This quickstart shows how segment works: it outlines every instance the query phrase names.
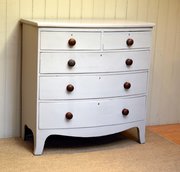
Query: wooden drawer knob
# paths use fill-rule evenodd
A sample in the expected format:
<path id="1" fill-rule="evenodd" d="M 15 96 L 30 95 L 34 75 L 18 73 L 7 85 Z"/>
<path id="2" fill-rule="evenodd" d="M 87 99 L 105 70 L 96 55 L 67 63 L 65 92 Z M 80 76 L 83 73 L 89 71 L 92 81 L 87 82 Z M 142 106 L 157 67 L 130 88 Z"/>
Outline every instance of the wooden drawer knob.
<path id="1" fill-rule="evenodd" d="M 68 84 L 66 88 L 66 89 L 68 92 L 72 92 L 74 90 L 74 86 L 70 84 Z"/>
<path id="2" fill-rule="evenodd" d="M 76 44 L 76 40 L 74 38 L 70 38 L 68 41 L 68 45 L 71 47 L 75 45 Z"/>
<path id="3" fill-rule="evenodd" d="M 125 108 L 122 110 L 122 114 L 125 116 L 127 116 L 129 114 L 129 110 Z"/>
<path id="4" fill-rule="evenodd" d="M 128 39 L 127 39 L 126 43 L 128 47 L 132 46 L 134 44 L 134 40 L 130 38 Z"/>
<path id="5" fill-rule="evenodd" d="M 124 88 L 127 89 L 128 89 L 132 86 L 131 85 L 129 82 L 125 82 L 124 84 Z"/>
<path id="6" fill-rule="evenodd" d="M 71 112 L 67 112 L 65 116 L 67 118 L 65 119 L 71 120 L 73 118 L 73 114 Z"/>
<path id="7" fill-rule="evenodd" d="M 68 66 L 71 67 L 75 66 L 76 63 L 75 60 L 71 59 L 68 61 Z"/>
<path id="8" fill-rule="evenodd" d="M 125 62 L 127 66 L 131 66 L 133 64 L 133 60 L 131 59 L 126 59 L 126 62 Z"/>

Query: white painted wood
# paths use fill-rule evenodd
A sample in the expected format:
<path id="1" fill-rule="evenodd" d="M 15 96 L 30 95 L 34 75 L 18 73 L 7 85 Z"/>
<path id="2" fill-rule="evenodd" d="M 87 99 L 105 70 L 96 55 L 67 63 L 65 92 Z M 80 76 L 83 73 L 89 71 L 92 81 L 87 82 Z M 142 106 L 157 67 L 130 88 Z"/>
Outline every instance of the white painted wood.
<path id="1" fill-rule="evenodd" d="M 144 138 L 145 132 L 145 122 L 143 121 L 141 121 L 141 124 L 137 127 L 139 136 L 139 141 L 141 144 L 145 143 L 145 136 Z"/>
<path id="2" fill-rule="evenodd" d="M 145 143 L 145 128 L 147 88 L 147 84 L 150 56 L 150 25 L 142 27 L 144 28 L 135 27 L 121 28 L 113 27 L 109 22 L 109 27 L 100 25 L 96 28 L 79 27 L 69 24 L 67 28 L 55 27 L 39 27 L 37 23 L 23 20 L 23 34 L 22 89 L 22 138 L 24 135 L 24 126 L 30 127 L 34 134 L 34 154 L 38 155 L 42 154 L 44 143 L 47 137 L 52 134 L 56 134 L 85 137 L 99 136 L 111 134 L 125 130 L 133 127 L 137 127 L 139 132 L 139 139 L 140 143 Z M 134 39 L 135 43 L 132 49 L 126 47 L 124 51 L 119 47 L 112 46 L 113 42 L 117 41 L 116 36 L 121 40 L 121 35 L 130 36 Z M 74 48 L 68 47 L 67 42 L 71 37 L 76 38 L 76 44 Z M 76 60 L 76 65 L 71 69 L 66 65 L 70 58 Z M 132 67 L 127 67 L 125 63 L 127 58 L 132 58 L 133 62 Z M 64 115 L 68 112 L 73 113 L 73 119 L 67 120 Z M 122 111 L 125 107 L 130 111 L 126 117 L 122 115 Z M 74 88 L 73 92 L 68 92 L 67 88 L 68 84 L 72 84 Z M 128 89 L 124 88 L 124 82 L 129 82 L 132 86 Z M 141 46 L 143 42 L 146 46 Z"/>
<path id="3" fill-rule="evenodd" d="M 39 108 L 39 129 L 58 129 L 68 128 L 66 129 L 72 128 L 93 127 L 97 127 L 109 125 L 116 125 L 124 123 L 128 123 L 136 121 L 144 120 L 145 116 L 144 117 L 145 111 L 145 97 L 139 97 L 135 98 L 125 98 L 111 99 L 107 99 L 76 101 L 63 101 L 56 103 L 52 102 L 44 103 L 40 103 Z M 67 120 L 65 116 L 66 112 L 70 112 L 73 114 L 73 118 L 71 120 Z M 122 113 L 122 110 L 125 108 L 129 110 L 129 114 L 125 117 Z"/>
<path id="4" fill-rule="evenodd" d="M 130 48 L 128 49 L 135 48 L 133 49 L 140 48 L 147 48 L 151 46 L 151 32 L 106 32 L 103 34 L 104 48 L 105 49 L 125 49 Z M 130 47 L 127 46 L 126 41 L 130 38 L 134 40 L 134 44 Z"/>
<path id="5" fill-rule="evenodd" d="M 145 141 L 144 132 L 145 134 L 145 123 L 142 119 L 142 121 L 138 121 L 116 125 L 112 125 L 96 127 L 82 128 L 57 129 L 49 130 L 39 130 L 37 131 L 39 138 L 40 139 L 35 139 L 35 144 L 34 155 L 42 155 L 46 138 L 51 135 L 62 135 L 66 136 L 83 137 L 94 137 L 103 136 L 115 133 L 118 133 L 122 131 L 126 130 L 130 128 L 137 128 L 139 132 L 138 131 L 139 141 L 140 143 L 144 143 Z"/>
<path id="6" fill-rule="evenodd" d="M 143 128 L 145 125 L 144 120 L 139 120 L 141 121 L 129 122 L 131 123 L 126 123 L 115 125 L 111 125 L 95 127 L 73 128 L 66 129 L 61 129 L 45 130 L 47 129 L 42 130 L 38 130 L 38 133 L 44 137 L 44 135 L 47 139 L 47 137 L 54 134 L 55 135 L 73 136 L 82 137 L 93 137 L 104 136 L 109 135 L 113 133 L 118 133 L 122 131 L 127 130 L 131 128 L 135 128 L 135 127 L 143 129 Z M 143 134 L 145 134 L 144 132 L 140 135 L 138 135 L 142 138 L 140 139 L 145 141 L 145 138 Z M 43 143 L 42 146 L 44 146 Z M 42 152 L 41 153 L 42 155 Z"/>
<path id="7" fill-rule="evenodd" d="M 106 53 L 88 52 L 85 53 L 81 52 L 77 52 L 55 53 L 41 53 L 40 56 L 40 73 L 44 74 L 47 73 L 85 73 L 104 72 L 131 71 L 144 70 L 149 69 L 150 56 L 150 52 L 148 51 L 125 51 L 123 52 L 104 52 Z M 75 61 L 75 66 L 71 67 L 68 66 L 68 61 L 71 60 L 71 59 Z M 126 66 L 126 61 L 128 59 L 132 59 L 134 63 L 130 66 Z"/>
<path id="8" fill-rule="evenodd" d="M 41 155 L 43 152 L 44 147 L 46 139 L 49 135 L 47 135 L 47 132 L 40 132 L 43 130 L 39 131 L 41 130 L 37 130 L 35 135 L 34 136 L 34 155 Z"/>
<path id="9" fill-rule="evenodd" d="M 37 110 L 37 79 L 38 63 L 37 59 L 38 49 L 38 32 L 37 28 L 27 25 L 23 25 L 22 36 L 22 42 L 23 40 L 22 49 L 22 88 L 21 92 L 22 96 L 22 103 L 21 107 L 22 113 L 22 119 L 21 124 L 22 122 L 21 131 L 22 129 L 21 135 L 24 139 L 24 128 L 26 124 L 33 132 L 35 138 L 36 136 L 36 131 L 37 127 L 36 122 L 37 122 L 36 118 Z"/>
<path id="10" fill-rule="evenodd" d="M 117 20 L 109 19 L 105 20 L 95 19 L 71 19 L 71 20 L 61 18 L 63 19 L 50 19 L 46 20 L 42 19 L 21 19 L 21 22 L 24 23 L 29 24 L 40 27 L 53 28 L 92 28 L 131 28 L 139 28 L 137 29 L 148 28 L 151 30 L 151 28 L 155 25 L 154 23 L 140 22 L 136 22 L 121 20 Z"/>
<path id="11" fill-rule="evenodd" d="M 50 32 L 42 31 L 41 33 L 40 31 L 41 37 L 41 45 L 40 45 L 42 50 L 46 49 L 49 50 L 79 50 L 96 49 L 96 50 L 100 49 L 100 32 L 75 32 L 77 31 L 71 32 L 64 32 L 66 31 L 58 32 Z M 76 40 L 76 42 L 75 46 L 71 47 L 68 45 L 68 41 L 71 37 L 72 38 Z"/>
<path id="12" fill-rule="evenodd" d="M 124 96 L 141 94 L 145 94 L 147 85 L 146 86 L 147 78 L 147 72 L 145 73 L 141 73 L 123 74 L 125 75 L 119 74 L 110 74 L 106 75 L 106 74 L 85 75 L 81 75 L 59 76 L 48 76 L 40 77 L 39 82 L 40 86 L 39 91 L 39 98 L 42 99 L 77 99 L 98 98 L 113 97 L 120 96 Z M 71 92 L 67 92 L 66 87 L 70 84 L 74 86 L 74 90 Z M 127 90 L 123 86 L 125 82 L 129 82 L 131 84 L 131 88 Z"/>

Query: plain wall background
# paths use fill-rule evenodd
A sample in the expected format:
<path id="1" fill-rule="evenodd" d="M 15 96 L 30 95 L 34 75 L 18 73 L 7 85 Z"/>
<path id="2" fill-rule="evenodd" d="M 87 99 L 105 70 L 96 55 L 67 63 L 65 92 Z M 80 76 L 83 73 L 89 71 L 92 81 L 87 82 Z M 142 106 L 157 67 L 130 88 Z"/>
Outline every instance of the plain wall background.
<path id="1" fill-rule="evenodd" d="M 150 81 L 150 98 L 148 110 L 147 125 L 161 124 L 180 123 L 180 66 L 180 1 L 178 0 L 0 0 L 0 138 L 19 136 L 20 134 L 20 88 L 21 42 L 21 33 L 19 21 L 20 18 L 97 18 L 104 19 L 108 18 L 117 19 L 137 21 L 143 21 L 154 22 L 156 25 L 153 34 L 152 68 Z"/>

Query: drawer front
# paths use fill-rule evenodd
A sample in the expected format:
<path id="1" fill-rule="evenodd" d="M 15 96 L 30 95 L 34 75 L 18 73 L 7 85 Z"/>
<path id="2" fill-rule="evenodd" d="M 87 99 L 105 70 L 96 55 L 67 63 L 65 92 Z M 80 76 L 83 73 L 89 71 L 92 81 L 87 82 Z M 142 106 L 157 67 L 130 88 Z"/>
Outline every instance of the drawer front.
<path id="1" fill-rule="evenodd" d="M 103 36 L 104 48 L 105 49 L 125 49 L 142 48 L 146 48 L 150 47 L 151 43 L 151 32 L 105 32 Z M 132 38 L 133 42 L 130 42 L 131 46 L 128 46 L 127 44 L 127 40 Z"/>
<path id="2" fill-rule="evenodd" d="M 131 51 L 129 52 L 124 52 L 102 53 L 77 53 L 73 52 L 61 53 L 41 53 L 40 58 L 40 73 L 82 73 L 103 72 L 107 72 L 128 71 L 139 70 L 148 69 L 149 67 L 149 51 Z M 127 64 L 128 60 L 132 60 L 132 64 Z"/>
<path id="3" fill-rule="evenodd" d="M 132 99 L 123 98 L 94 100 L 78 101 L 62 101 L 58 103 L 39 103 L 39 129 L 48 129 L 69 128 L 92 127 L 108 125 L 114 125 L 141 120 L 145 119 L 146 108 L 145 110 L 146 104 L 145 97 L 140 97 L 136 98 L 130 98 Z M 67 119 L 66 116 L 67 112 L 69 112 L 73 115 L 71 119 Z M 129 112 L 127 115 L 123 115 L 123 110 L 127 108 Z"/>
<path id="4" fill-rule="evenodd" d="M 40 46 L 41 50 L 87 50 L 92 49 L 96 50 L 100 49 L 101 45 L 101 36 L 100 32 L 53 32 L 41 31 L 40 34 Z M 69 40 L 73 38 L 75 40 L 75 44 L 74 46 L 70 46 L 69 44 Z M 72 44 L 74 44 L 73 42 Z"/>
<path id="5" fill-rule="evenodd" d="M 98 76 L 92 75 L 79 75 L 69 76 L 71 75 L 52 77 L 40 77 L 40 86 L 39 90 L 40 96 L 39 94 L 40 99 L 80 99 L 93 98 L 110 97 L 123 96 L 130 95 L 141 94 L 146 92 L 147 72 L 143 73 L 126 74 L 112 75 L 96 75 Z M 124 88 L 124 84 L 126 85 L 126 89 Z M 128 90 L 127 86 L 128 87 L 131 86 Z M 125 83 L 127 82 L 131 84 L 129 84 Z"/>

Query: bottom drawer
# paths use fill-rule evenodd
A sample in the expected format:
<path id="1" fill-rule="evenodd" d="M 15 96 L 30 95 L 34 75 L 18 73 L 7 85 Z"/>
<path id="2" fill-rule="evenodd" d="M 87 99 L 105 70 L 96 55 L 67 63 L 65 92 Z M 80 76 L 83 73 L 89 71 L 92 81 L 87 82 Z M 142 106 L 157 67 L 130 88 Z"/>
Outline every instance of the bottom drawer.
<path id="1" fill-rule="evenodd" d="M 143 97 L 129 98 L 118 98 L 106 99 L 96 100 L 66 101 L 47 103 L 39 103 L 39 129 L 54 129 L 71 128 L 90 127 L 94 127 L 108 125 L 113 125 L 131 122 L 145 119 L 146 109 L 146 98 L 144 95 Z M 72 119 L 67 119 L 66 115 L 68 111 L 69 112 L 67 116 Z"/>

